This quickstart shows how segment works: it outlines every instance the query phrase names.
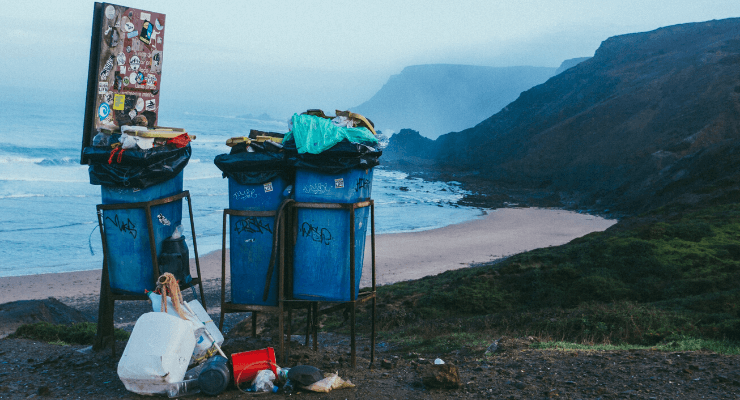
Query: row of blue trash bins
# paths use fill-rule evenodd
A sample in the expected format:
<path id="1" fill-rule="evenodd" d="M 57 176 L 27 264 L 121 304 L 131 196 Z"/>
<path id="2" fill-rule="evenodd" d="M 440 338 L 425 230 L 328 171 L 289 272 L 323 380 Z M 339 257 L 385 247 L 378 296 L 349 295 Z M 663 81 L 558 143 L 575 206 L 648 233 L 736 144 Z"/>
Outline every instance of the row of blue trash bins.
<path id="1" fill-rule="evenodd" d="M 287 197 L 297 202 L 320 203 L 354 203 L 371 199 L 373 169 L 381 152 L 373 147 L 344 141 L 321 155 L 300 155 L 294 151 L 283 151 L 282 145 L 257 146 L 258 152 L 232 149 L 232 153 L 219 155 L 214 161 L 228 179 L 229 208 L 238 211 L 276 211 Z M 292 299 L 318 301 L 350 301 L 350 247 L 354 244 L 355 298 L 358 294 L 364 258 L 364 250 L 370 207 L 355 208 L 354 226 L 350 228 L 350 209 L 328 209 L 298 208 L 295 244 L 292 249 L 293 268 Z M 263 298 L 273 245 L 274 216 L 232 216 L 229 221 L 231 301 L 236 304 L 276 306 L 278 302 L 278 272 L 271 275 L 269 297 Z M 141 208 L 103 210 L 104 233 L 108 244 L 107 260 L 111 290 L 117 293 L 140 294 L 145 290 L 153 290 L 152 264 L 146 216 Z M 183 169 L 175 176 L 142 189 L 101 184 L 102 204 L 146 202 L 176 195 L 183 190 Z M 152 207 L 151 220 L 158 255 L 163 251 L 163 245 L 182 222 L 182 199 Z M 355 244 L 350 243 L 349 229 L 354 229 Z"/>

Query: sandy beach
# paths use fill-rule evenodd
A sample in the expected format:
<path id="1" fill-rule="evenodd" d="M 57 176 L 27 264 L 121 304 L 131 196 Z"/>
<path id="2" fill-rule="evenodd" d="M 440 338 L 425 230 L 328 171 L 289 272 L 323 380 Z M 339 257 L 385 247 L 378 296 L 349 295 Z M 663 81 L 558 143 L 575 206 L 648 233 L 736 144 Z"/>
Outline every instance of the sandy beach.
<path id="1" fill-rule="evenodd" d="M 482 218 L 429 231 L 376 235 L 376 277 L 379 285 L 418 278 L 493 260 L 533 249 L 563 244 L 594 231 L 602 231 L 617 222 L 596 216 L 555 209 L 514 208 L 491 210 Z M 22 300 L 42 299 L 50 297 L 64 298 L 97 296 L 99 292 L 101 269 L 86 271 L 0 278 L 0 303 Z M 220 279 L 221 261 L 221 251 L 216 251 L 200 257 L 200 265 L 204 280 Z M 370 242 L 368 236 L 362 282 L 362 286 L 369 286 L 371 282 L 370 253 Z M 191 259 L 191 270 L 195 275 L 195 265 Z"/>

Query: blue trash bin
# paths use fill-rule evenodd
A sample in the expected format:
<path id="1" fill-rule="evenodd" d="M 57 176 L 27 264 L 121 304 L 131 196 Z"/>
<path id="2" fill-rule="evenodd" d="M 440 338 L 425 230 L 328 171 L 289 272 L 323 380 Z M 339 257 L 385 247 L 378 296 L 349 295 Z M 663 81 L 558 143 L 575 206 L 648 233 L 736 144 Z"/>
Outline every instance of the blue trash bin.
<path id="1" fill-rule="evenodd" d="M 157 277 L 153 276 L 153 265 L 145 210 L 140 207 L 131 209 L 103 210 L 103 220 L 108 252 L 107 259 L 110 287 L 115 294 L 143 294 L 145 290 L 153 291 Z M 180 172 L 177 176 L 165 182 L 141 189 L 101 186 L 102 204 L 111 204 L 145 202 L 175 195 L 183 191 L 183 172 Z M 152 207 L 151 215 L 157 255 L 162 252 L 162 243 L 173 234 L 175 229 L 182 222 L 182 199 L 173 202 Z"/>
<path id="2" fill-rule="evenodd" d="M 354 229 L 355 237 L 355 255 L 354 259 L 355 275 L 355 299 L 357 298 L 362 273 L 369 207 L 355 209 L 354 227 L 350 227 L 350 210 L 298 208 L 297 233 L 294 251 L 293 284 L 293 297 L 297 299 L 320 301 L 350 301 L 350 256 L 349 229 Z M 351 169 L 339 174 L 331 174 L 299 169 L 296 171 L 295 200 L 301 202 L 351 203 L 371 199 L 372 169 Z"/>
<path id="3" fill-rule="evenodd" d="M 273 235 L 275 224 L 275 216 L 266 217 L 236 216 L 232 215 L 229 222 L 231 290 L 231 299 L 233 303 L 240 304 L 274 306 L 278 305 L 278 274 L 275 269 L 271 279 L 268 299 L 263 301 L 265 282 L 273 245 Z M 234 210 L 249 211 L 270 211 L 277 210 L 284 199 L 284 191 L 291 182 L 280 176 L 276 176 L 268 182 L 260 184 L 240 184 L 233 178 L 229 176 L 229 208 Z"/>

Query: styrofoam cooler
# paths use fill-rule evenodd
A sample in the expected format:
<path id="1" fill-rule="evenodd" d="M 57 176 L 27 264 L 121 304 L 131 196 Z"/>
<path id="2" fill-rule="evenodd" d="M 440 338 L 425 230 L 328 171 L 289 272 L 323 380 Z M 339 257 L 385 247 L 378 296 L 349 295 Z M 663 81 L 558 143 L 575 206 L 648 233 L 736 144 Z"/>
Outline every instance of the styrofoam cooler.
<path id="1" fill-rule="evenodd" d="M 150 312 L 142 315 L 137 321 L 129 338 L 128 342 L 119 362 L 117 371 L 120 378 L 127 390 L 142 395 L 165 394 L 171 383 L 182 381 L 187 370 L 195 344 L 195 340 L 191 323 L 182 319 L 160 312 Z"/>

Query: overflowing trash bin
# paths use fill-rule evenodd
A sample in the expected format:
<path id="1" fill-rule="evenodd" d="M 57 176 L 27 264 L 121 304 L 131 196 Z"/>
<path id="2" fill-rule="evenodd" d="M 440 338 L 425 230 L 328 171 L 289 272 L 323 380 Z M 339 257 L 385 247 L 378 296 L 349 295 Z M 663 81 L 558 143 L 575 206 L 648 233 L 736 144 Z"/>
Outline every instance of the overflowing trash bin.
<path id="1" fill-rule="evenodd" d="M 278 305 L 278 273 L 268 274 L 271 259 L 275 264 L 275 259 L 278 255 L 275 238 L 276 232 L 276 213 L 284 199 L 288 197 L 293 180 L 291 169 L 286 166 L 280 142 L 282 135 L 264 136 L 252 134 L 253 138 L 233 138 L 226 142 L 233 148 L 230 153 L 216 156 L 214 162 L 228 180 L 229 196 L 229 209 L 240 211 L 268 212 L 267 215 L 230 216 L 229 227 L 231 294 L 232 303 L 239 304 L 274 306 Z M 269 279 L 269 289 L 267 298 L 263 298 L 267 279 Z"/>
<path id="2" fill-rule="evenodd" d="M 328 117 L 318 110 L 311 110 L 307 113 L 293 116 L 291 129 L 283 142 L 288 163 L 296 168 L 294 198 L 297 203 L 330 203 L 351 204 L 371 199 L 373 167 L 379 164 L 378 157 L 382 154 L 371 123 L 359 114 L 337 111 L 337 117 Z M 362 273 L 369 206 L 354 208 L 308 208 L 298 207 L 293 263 L 293 299 L 325 301 L 351 301 L 357 298 Z M 350 283 L 350 262 L 351 246 L 354 250 L 354 282 Z M 354 230 L 354 243 L 350 243 L 350 229 Z M 355 286 L 354 290 L 355 298 L 351 298 L 351 284 Z"/>
<path id="3" fill-rule="evenodd" d="M 103 205 L 142 203 L 175 195 L 183 191 L 183 171 L 191 156 L 190 137 L 186 133 L 164 134 L 171 137 L 146 138 L 147 145 L 132 131 L 127 135 L 127 127 L 122 127 L 122 133 L 98 133 L 92 146 L 85 147 L 83 152 L 89 163 L 90 184 L 101 185 L 101 196 Z M 182 221 L 182 198 L 171 202 L 152 206 L 149 219 L 144 208 L 138 207 L 102 210 L 103 232 L 107 245 L 107 259 L 110 287 L 114 294 L 141 294 L 154 289 L 155 280 L 150 242 L 149 222 L 151 223 L 157 255 L 162 253 L 165 241 L 175 242 L 164 248 L 181 254 L 183 248 L 187 251 L 181 231 L 175 231 Z M 183 282 L 189 282 L 189 257 L 179 257 L 173 267 Z M 174 264 L 165 262 L 162 267 Z M 170 239 L 175 233 L 177 237 Z"/>

